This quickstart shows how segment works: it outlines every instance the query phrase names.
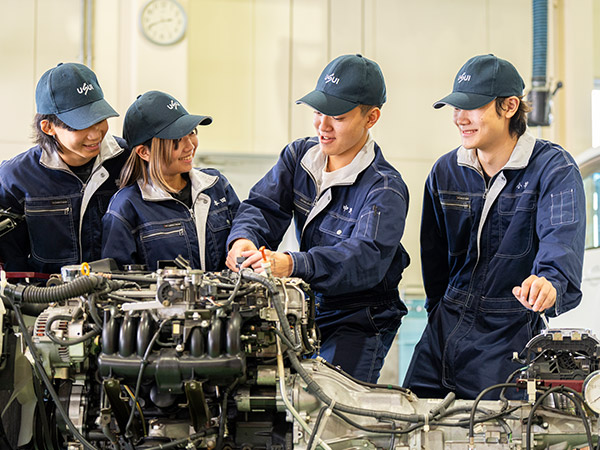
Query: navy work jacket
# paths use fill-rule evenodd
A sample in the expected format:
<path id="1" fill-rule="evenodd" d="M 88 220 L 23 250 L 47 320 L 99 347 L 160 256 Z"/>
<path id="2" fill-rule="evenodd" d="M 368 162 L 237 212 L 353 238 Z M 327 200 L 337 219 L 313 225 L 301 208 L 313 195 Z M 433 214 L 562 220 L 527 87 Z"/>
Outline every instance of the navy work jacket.
<path id="1" fill-rule="evenodd" d="M 214 169 L 193 169 L 189 174 L 192 185 L 192 208 L 174 198 L 167 192 L 151 184 L 143 185 L 142 180 L 121 190 L 115 194 L 103 219 L 103 234 L 102 257 L 113 258 L 120 267 L 127 264 L 146 264 L 149 270 L 156 270 L 158 260 L 175 260 L 179 254 L 188 261 L 193 269 L 216 271 L 225 269 L 226 241 L 233 218 L 239 206 L 239 199 L 226 178 Z"/>
<path id="2" fill-rule="evenodd" d="M 475 151 L 461 147 L 441 157 L 434 166 L 426 182 L 421 229 L 421 256 L 429 324 L 415 350 L 404 384 L 421 396 L 442 396 L 450 389 L 462 398 L 473 398 L 486 387 L 503 382 L 520 364 L 511 360 L 514 352 L 521 352 L 529 340 L 540 331 L 542 324 L 539 314 L 525 308 L 512 294 L 512 290 L 532 274 L 548 279 L 557 290 L 556 304 L 545 313 L 551 317 L 565 312 L 579 305 L 585 234 L 585 201 L 581 175 L 572 157 L 559 146 L 526 133 L 521 136 L 506 165 L 487 184 Z"/>
<path id="3" fill-rule="evenodd" d="M 98 260 L 101 252 L 101 220 L 112 196 L 117 191 L 120 171 L 129 154 L 125 141 L 107 134 L 101 144 L 101 149 L 88 180 L 84 183 L 73 173 L 56 152 L 43 150 L 38 145 L 0 165 L 0 208 L 10 208 L 10 212 L 25 215 L 25 220 L 14 229 L 0 238 L 0 261 L 4 262 L 6 271 L 31 271 L 43 273 L 59 273 L 62 266 Z"/>
<path id="4" fill-rule="evenodd" d="M 293 262 L 292 276 L 303 278 L 322 299 L 321 308 L 343 309 L 399 303 L 398 285 L 404 268 L 409 264 L 409 256 L 400 242 L 404 229 L 408 203 L 408 190 L 399 173 L 384 158 L 379 147 L 370 139 L 348 168 L 342 168 L 335 183 L 321 192 L 318 172 L 326 165 L 317 137 L 296 140 L 284 148 L 277 163 L 251 190 L 248 199 L 243 202 L 233 225 L 228 243 L 240 238 L 248 238 L 258 247 L 263 246 L 276 250 L 293 217 L 300 251 L 290 252 Z"/>

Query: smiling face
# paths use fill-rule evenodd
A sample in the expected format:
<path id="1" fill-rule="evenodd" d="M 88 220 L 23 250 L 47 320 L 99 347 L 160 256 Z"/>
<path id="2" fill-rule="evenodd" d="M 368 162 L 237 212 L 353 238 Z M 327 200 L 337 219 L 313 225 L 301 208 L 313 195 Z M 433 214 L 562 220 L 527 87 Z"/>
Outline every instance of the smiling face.
<path id="1" fill-rule="evenodd" d="M 193 159 L 198 143 L 197 131 L 195 128 L 191 133 L 177 140 L 175 140 L 173 149 L 170 156 L 170 161 L 162 168 L 162 174 L 167 181 L 177 177 L 184 173 L 187 173 L 191 171 L 193 167 Z"/>
<path id="2" fill-rule="evenodd" d="M 354 109 L 340 116 L 328 116 L 323 114 L 318 111 L 314 111 L 313 124 L 317 132 L 321 148 L 324 154 L 328 156 L 328 170 L 336 170 L 350 163 L 365 144 L 368 136 L 368 131 L 377 121 L 380 115 L 380 108 L 372 108 L 365 114 L 360 107 L 355 107 Z"/>
<path id="3" fill-rule="evenodd" d="M 478 149 L 484 152 L 494 148 L 508 139 L 510 139 L 509 126 L 510 118 L 505 114 L 499 115 L 495 105 L 496 101 L 494 100 L 489 103 L 477 109 L 471 110 L 454 109 L 453 120 L 459 130 L 463 147 L 470 149 Z"/>
<path id="4" fill-rule="evenodd" d="M 60 146 L 62 151 L 59 155 L 65 163 L 71 166 L 80 166 L 88 162 L 100 153 L 100 146 L 109 128 L 107 120 L 99 122 L 85 129 L 79 130 L 74 130 L 61 127 L 47 120 L 40 121 L 40 127 L 44 133 L 54 137 Z"/>

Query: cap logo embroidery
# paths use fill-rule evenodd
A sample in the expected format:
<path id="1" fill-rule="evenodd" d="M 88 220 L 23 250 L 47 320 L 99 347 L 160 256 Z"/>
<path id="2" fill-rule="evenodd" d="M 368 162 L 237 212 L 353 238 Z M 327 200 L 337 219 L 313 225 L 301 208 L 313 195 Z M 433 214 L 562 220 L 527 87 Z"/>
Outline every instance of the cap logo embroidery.
<path id="1" fill-rule="evenodd" d="M 90 91 L 94 90 L 94 89 L 93 85 L 84 82 L 82 86 L 82 87 L 77 88 L 77 92 L 80 94 L 82 94 L 87 95 L 88 91 Z"/>
<path id="2" fill-rule="evenodd" d="M 460 83 L 464 81 L 467 82 L 471 80 L 471 75 L 469 75 L 464 72 L 458 77 L 457 82 Z"/>
<path id="3" fill-rule="evenodd" d="M 339 78 L 336 78 L 334 73 L 330 74 L 325 77 L 325 82 L 326 84 L 330 82 L 337 85 L 339 82 Z"/>
<path id="4" fill-rule="evenodd" d="M 170 104 L 167 105 L 167 108 L 171 110 L 173 109 L 177 110 L 178 107 L 181 106 L 179 102 L 171 100 Z"/>

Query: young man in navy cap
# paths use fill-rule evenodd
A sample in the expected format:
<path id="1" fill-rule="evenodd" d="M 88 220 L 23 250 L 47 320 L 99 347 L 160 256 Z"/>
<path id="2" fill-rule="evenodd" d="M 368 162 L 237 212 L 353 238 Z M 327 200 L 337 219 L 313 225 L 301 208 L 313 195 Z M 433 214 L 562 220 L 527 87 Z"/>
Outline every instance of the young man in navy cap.
<path id="1" fill-rule="evenodd" d="M 572 157 L 558 145 L 535 138 L 526 131 L 526 114 L 530 109 L 523 101 L 524 82 L 512 64 L 493 55 L 471 57 L 456 75 L 453 92 L 435 104 L 436 109 L 448 104 L 454 108 L 453 120 L 460 132 L 462 146 L 443 156 L 436 162 L 426 182 L 421 227 L 422 270 L 427 298 L 428 324 L 415 350 L 404 384 L 421 397 L 442 397 L 452 390 L 460 398 L 472 399 L 489 386 L 503 382 L 522 365 L 512 360 L 513 352 L 521 352 L 531 338 L 539 332 L 544 322 L 540 313 L 556 316 L 577 306 L 581 298 L 580 288 L 584 248 L 585 214 L 584 192 L 580 172 Z M 487 397 L 498 397 L 498 390 Z"/>
<path id="2" fill-rule="evenodd" d="M 111 197 L 117 191 L 119 173 L 129 154 L 124 141 L 109 135 L 107 118 L 119 115 L 106 101 L 95 74 L 83 64 L 65 63 L 44 72 L 37 85 L 36 92 L 37 113 L 33 123 L 36 146 L 0 165 L 0 207 L 25 218 L 12 231 L 0 238 L 0 259 L 7 271 L 57 273 L 62 266 L 100 259 L 101 241 L 101 219 Z"/>
<path id="3" fill-rule="evenodd" d="M 276 250 L 293 216 L 300 248 L 298 252 L 267 251 L 273 275 L 299 277 L 310 284 L 317 297 L 317 321 L 321 334 L 321 356 L 356 378 L 368 382 L 375 382 L 403 317 L 407 311 L 399 296 L 398 285 L 409 258 L 400 242 L 404 229 L 408 203 L 408 190 L 399 173 L 385 159 L 368 131 L 378 122 L 386 95 L 384 78 L 377 63 L 358 55 L 343 55 L 330 62 L 319 78 L 316 89 L 297 101 L 313 108 L 316 137 L 299 139 L 286 146 L 275 166 L 253 187 L 247 200 L 242 203 L 228 239 L 230 250 L 226 264 L 234 271 L 239 255 L 247 258 L 241 267 L 261 268 L 261 255 L 256 249 L 261 246 Z"/>

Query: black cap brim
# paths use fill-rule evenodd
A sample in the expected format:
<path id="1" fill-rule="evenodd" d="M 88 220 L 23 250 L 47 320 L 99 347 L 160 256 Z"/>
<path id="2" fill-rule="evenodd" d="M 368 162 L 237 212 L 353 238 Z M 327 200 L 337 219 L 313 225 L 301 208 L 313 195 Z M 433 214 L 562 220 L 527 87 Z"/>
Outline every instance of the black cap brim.
<path id="1" fill-rule="evenodd" d="M 479 94 L 460 92 L 453 92 L 440 100 L 433 104 L 434 108 L 438 109 L 446 105 L 449 105 L 462 110 L 472 110 L 477 109 L 487 104 L 496 98 L 491 96 Z"/>
<path id="2" fill-rule="evenodd" d="M 323 114 L 329 116 L 338 116 L 347 113 L 359 105 L 356 103 L 347 101 L 319 91 L 315 90 L 295 102 L 298 104 L 305 104 L 313 108 Z"/>
<path id="3" fill-rule="evenodd" d="M 70 127 L 77 130 L 82 130 L 111 117 L 117 117 L 120 115 L 103 99 L 101 99 L 96 101 L 71 110 L 56 115 L 60 120 Z"/>
<path id="4" fill-rule="evenodd" d="M 204 126 L 208 125 L 212 123 L 212 117 L 208 116 L 192 115 L 187 114 L 180 117 L 155 135 L 157 137 L 163 139 L 179 139 L 189 134 L 199 125 Z"/>

